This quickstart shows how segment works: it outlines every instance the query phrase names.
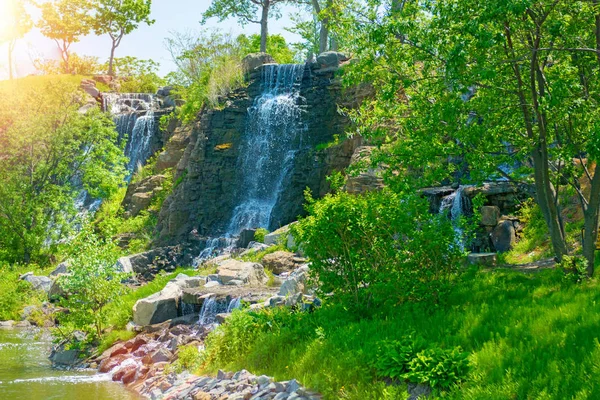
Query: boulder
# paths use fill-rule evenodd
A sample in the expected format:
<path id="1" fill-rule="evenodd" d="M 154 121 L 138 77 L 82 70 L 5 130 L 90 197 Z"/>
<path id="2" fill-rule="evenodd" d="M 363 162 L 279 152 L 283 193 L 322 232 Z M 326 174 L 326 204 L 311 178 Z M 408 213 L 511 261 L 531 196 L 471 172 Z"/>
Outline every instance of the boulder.
<path id="1" fill-rule="evenodd" d="M 285 251 L 278 251 L 273 253 L 265 255 L 262 261 L 263 266 L 275 274 L 278 275 L 284 272 L 293 271 L 306 261 L 301 258 L 296 257 L 294 253 L 289 252 Z"/>
<path id="2" fill-rule="evenodd" d="M 109 85 L 113 82 L 113 78 L 111 75 L 107 75 L 103 74 L 101 75 L 94 75 L 93 78 L 94 81 L 99 82 L 104 84 Z"/>
<path id="3" fill-rule="evenodd" d="M 242 61 L 243 69 L 245 73 L 249 73 L 253 71 L 257 68 L 263 65 L 277 63 L 272 56 L 266 53 L 251 53 L 246 56 Z"/>
<path id="4" fill-rule="evenodd" d="M 317 56 L 317 62 L 321 68 L 335 68 L 339 67 L 341 63 L 350 60 L 344 53 L 332 51 L 321 53 L 321 54 Z"/>
<path id="5" fill-rule="evenodd" d="M 257 242 L 250 242 L 247 247 L 249 248 L 240 254 L 241 258 L 242 257 L 254 254 L 260 251 L 262 251 L 271 246 L 269 246 L 265 244 Z"/>
<path id="6" fill-rule="evenodd" d="M 290 296 L 294 295 L 298 293 L 306 293 L 307 289 L 305 284 L 306 282 L 308 271 L 308 266 L 304 266 L 293 272 L 283 283 L 280 289 L 279 294 L 281 296 Z"/>
<path id="7" fill-rule="evenodd" d="M 256 231 L 256 229 L 244 229 L 240 234 L 240 236 L 237 243 L 237 247 L 242 248 L 247 248 L 249 244 L 253 242 Z"/>
<path id="8" fill-rule="evenodd" d="M 132 256 L 126 256 L 118 259 L 115 268 L 116 271 L 124 273 L 132 273 L 134 272 L 132 262 L 131 263 Z"/>
<path id="9" fill-rule="evenodd" d="M 81 353 L 78 349 L 72 349 L 68 350 L 65 348 L 67 343 L 63 342 L 52 349 L 52 351 L 49 357 L 50 361 L 55 365 L 66 366 L 72 367 L 81 364 L 81 358 L 79 357 Z"/>
<path id="10" fill-rule="evenodd" d="M 513 222 L 509 220 L 505 220 L 498 224 L 493 230 L 490 235 L 493 244 L 496 251 L 501 253 L 506 252 L 511 250 L 516 242 L 516 231 Z"/>
<path id="11" fill-rule="evenodd" d="M 50 277 L 54 277 L 58 276 L 62 274 L 66 274 L 67 272 L 68 266 L 68 262 L 61 262 L 49 275 Z"/>
<path id="12" fill-rule="evenodd" d="M 481 209 L 481 224 L 485 226 L 489 226 L 494 227 L 497 225 L 501 215 L 499 207 L 495 206 L 483 206 Z"/>
<path id="13" fill-rule="evenodd" d="M 157 324 L 172 319 L 177 318 L 178 314 L 180 299 L 183 293 L 181 287 L 177 284 L 173 282 L 169 282 L 163 290 L 144 299 L 139 300 L 134 306 L 133 311 L 133 319 L 135 324 L 143 326 Z"/>
<path id="14" fill-rule="evenodd" d="M 52 286 L 53 281 L 49 277 L 43 276 L 36 276 L 31 273 L 27 273 L 21 277 L 21 279 L 31 284 L 34 290 L 43 291 L 47 293 L 49 292 Z"/>
<path id="15" fill-rule="evenodd" d="M 193 276 L 191 277 L 187 275 L 183 274 L 179 274 L 176 278 L 170 281 L 178 285 L 181 289 L 198 288 L 206 282 L 206 278 L 202 276 Z"/>
<path id="16" fill-rule="evenodd" d="M 227 284 L 229 281 L 238 280 L 250 285 L 256 286 L 259 285 L 264 285 L 268 281 L 268 277 L 265 272 L 263 266 L 259 264 L 250 262 L 242 262 L 234 259 L 230 259 L 223 262 L 218 266 L 217 271 L 219 277 L 219 281 L 223 284 Z"/>

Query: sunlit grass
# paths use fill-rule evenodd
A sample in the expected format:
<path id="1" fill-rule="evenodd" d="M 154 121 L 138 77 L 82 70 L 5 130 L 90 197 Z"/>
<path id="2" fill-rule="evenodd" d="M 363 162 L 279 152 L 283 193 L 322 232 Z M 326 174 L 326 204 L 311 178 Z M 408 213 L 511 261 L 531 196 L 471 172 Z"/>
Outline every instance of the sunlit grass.
<path id="1" fill-rule="evenodd" d="M 311 314 L 306 313 L 263 315 L 258 320 L 267 319 L 272 328 L 243 340 L 250 341 L 250 350 L 239 353 L 225 365 L 210 365 L 206 370 L 247 368 L 254 373 L 272 375 L 281 380 L 297 378 L 304 384 L 323 393 L 326 399 L 366 399 L 403 398 L 403 388 L 390 388 L 376 378 L 371 362 L 376 356 L 378 342 L 385 339 L 397 339 L 407 332 L 415 331 L 434 346 L 445 348 L 460 346 L 469 353 L 472 367 L 468 380 L 445 397 L 455 399 L 545 399 L 600 398 L 600 381 L 592 378 L 600 369 L 600 293 L 597 281 L 576 285 L 566 282 L 561 271 L 553 270 L 533 275 L 526 275 L 510 271 L 482 272 L 471 270 L 464 275 L 454 288 L 445 305 L 431 311 L 408 305 L 378 311 L 375 315 L 362 318 L 342 307 L 325 307 Z M 224 333 L 232 335 L 239 331 L 226 329 Z"/>

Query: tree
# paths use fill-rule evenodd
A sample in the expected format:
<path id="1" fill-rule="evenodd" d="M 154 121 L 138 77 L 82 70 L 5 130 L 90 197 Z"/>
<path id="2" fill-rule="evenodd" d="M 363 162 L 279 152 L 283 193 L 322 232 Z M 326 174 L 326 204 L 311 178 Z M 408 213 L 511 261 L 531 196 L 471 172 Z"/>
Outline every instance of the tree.
<path id="1" fill-rule="evenodd" d="M 60 243 L 70 236 L 80 222 L 81 210 L 76 207 L 76 199 L 85 190 L 95 199 L 106 199 L 117 190 L 122 183 L 125 175 L 125 159 L 122 149 L 118 145 L 118 136 L 111 118 L 97 110 L 82 114 L 78 111 L 85 101 L 85 97 L 78 90 L 79 81 L 53 78 L 49 83 L 47 79 L 38 78 L 37 82 L 43 82 L 15 91 L 8 87 L 0 90 L 0 248 L 8 251 L 1 253 L 9 263 L 47 262 L 56 252 Z"/>
<path id="2" fill-rule="evenodd" d="M 268 25 L 268 21 L 271 16 L 278 18 L 282 15 L 278 10 L 278 6 L 290 0 L 214 0 L 209 8 L 203 15 L 203 24 L 208 18 L 217 17 L 221 21 L 231 17 L 237 18 L 240 24 L 244 26 L 248 23 L 256 23 L 261 25 L 261 31 L 260 52 L 267 52 Z M 260 17 L 256 16 L 260 13 Z"/>
<path id="3" fill-rule="evenodd" d="M 379 140 L 396 182 L 410 176 L 438 182 L 458 168 L 447 159 L 464 159 L 469 166 L 470 176 L 464 178 L 475 182 L 496 177 L 529 185 L 544 216 L 557 260 L 570 252 L 562 203 L 570 190 L 578 197 L 584 220 L 583 254 L 588 262 L 588 274 L 593 274 L 600 204 L 600 143 L 598 132 L 600 89 L 600 17 L 597 1 L 562 2 L 558 0 L 537 0 L 526 2 L 518 0 L 482 2 L 474 0 L 459 1 L 444 0 L 431 3 L 394 2 L 393 12 L 384 19 L 379 18 L 378 3 L 368 10 L 354 13 L 352 19 L 339 22 L 354 39 L 353 47 L 360 62 L 346 77 L 349 82 L 368 81 L 375 85 L 377 101 L 370 102 L 353 115 L 364 133 Z"/>
<path id="4" fill-rule="evenodd" d="M 0 26 L 0 43 L 8 43 L 8 58 L 9 78 L 13 80 L 13 56 L 14 50 L 17 40 L 23 38 L 25 34 L 29 32 L 33 26 L 32 21 L 29 15 L 26 11 L 22 0 L 8 0 L 4 5 L 5 10 L 1 10 L 7 17 Z"/>
<path id="5" fill-rule="evenodd" d="M 70 73 L 70 48 L 72 44 L 78 42 L 81 36 L 87 35 L 91 30 L 92 19 L 89 17 L 90 5 L 87 0 L 57 0 L 45 2 L 40 5 L 41 13 L 41 18 L 37 25 L 40 29 L 43 35 L 55 41 L 60 51 L 65 73 Z"/>
<path id="6" fill-rule="evenodd" d="M 287 64 L 294 63 L 295 59 L 295 55 L 288 45 L 284 37 L 280 35 L 270 35 L 268 38 L 266 52 L 272 56 L 278 64 Z M 257 34 L 250 35 L 249 37 L 243 34 L 237 37 L 237 41 L 241 47 L 241 51 L 243 55 L 260 52 L 261 36 Z"/>
<path id="7" fill-rule="evenodd" d="M 151 0 L 97 0 L 94 4 L 96 10 L 96 14 L 94 22 L 94 31 L 99 35 L 108 34 L 112 42 L 108 68 L 108 75 L 114 75 L 114 71 L 113 64 L 116 50 L 119 46 L 124 36 L 129 34 L 139 27 L 140 22 L 151 26 L 155 21 L 150 18 L 151 10 Z"/>

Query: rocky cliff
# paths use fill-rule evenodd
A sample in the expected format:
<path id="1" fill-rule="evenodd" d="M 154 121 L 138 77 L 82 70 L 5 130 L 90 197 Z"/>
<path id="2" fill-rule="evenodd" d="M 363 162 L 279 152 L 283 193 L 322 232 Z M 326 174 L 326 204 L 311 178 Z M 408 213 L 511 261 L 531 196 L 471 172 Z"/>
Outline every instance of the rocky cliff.
<path id="1" fill-rule="evenodd" d="M 238 90 L 224 99 L 222 108 L 204 110 L 187 134 L 186 140 L 179 140 L 187 145 L 176 167 L 176 186 L 172 194 L 165 202 L 161 211 L 158 224 L 158 238 L 155 244 L 160 246 L 187 243 L 197 247 L 203 247 L 207 238 L 224 236 L 235 209 L 245 191 L 239 186 L 243 176 L 259 172 L 250 171 L 239 162 L 239 154 L 245 143 L 250 108 L 263 89 L 261 82 L 264 78 L 263 69 L 269 65 L 256 68 L 249 74 L 247 87 Z M 278 197 L 270 219 L 269 228 L 273 229 L 291 222 L 303 213 L 304 190 L 309 187 L 315 195 L 324 195 L 328 190 L 327 176 L 333 171 L 345 168 L 349 163 L 355 149 L 360 143 L 359 139 L 345 141 L 336 146 L 320 146 L 324 150 L 317 150 L 318 145 L 332 142 L 336 136 L 344 133 L 349 124 L 348 118 L 338 112 L 339 105 L 356 103 L 356 92 L 344 94 L 341 84 L 335 76 L 335 68 L 324 68 L 320 65 L 307 64 L 301 75 L 299 93 L 300 122 L 303 130 L 301 147 L 296 151 L 291 167 L 286 171 L 284 188 Z"/>

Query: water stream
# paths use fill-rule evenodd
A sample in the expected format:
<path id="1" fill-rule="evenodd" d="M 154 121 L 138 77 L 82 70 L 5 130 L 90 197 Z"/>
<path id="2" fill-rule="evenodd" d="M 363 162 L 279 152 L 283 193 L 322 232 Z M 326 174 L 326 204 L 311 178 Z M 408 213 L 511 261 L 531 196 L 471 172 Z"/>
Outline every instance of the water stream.
<path id="1" fill-rule="evenodd" d="M 140 399 L 137 395 L 129 391 L 122 385 L 112 382 L 110 374 L 97 374 L 95 370 L 77 371 L 64 371 L 53 369 L 47 358 L 52 344 L 48 337 L 37 338 L 30 332 L 19 330 L 0 330 L 0 399 L 14 400 L 125 400 Z"/>
<path id="2" fill-rule="evenodd" d="M 272 214 L 287 186 L 286 179 L 293 167 L 296 155 L 303 147 L 303 133 L 307 130 L 303 122 L 300 90 L 305 68 L 305 64 L 290 64 L 278 65 L 274 64 L 263 67 L 261 82 L 262 91 L 248 110 L 248 118 L 239 153 L 237 170 L 242 172 L 238 184 L 238 191 L 236 197 L 239 201 L 227 226 L 225 236 L 208 240 L 205 248 L 195 261 L 196 264 L 221 252 L 235 243 L 234 239 L 243 229 L 258 228 L 273 229 Z"/>

